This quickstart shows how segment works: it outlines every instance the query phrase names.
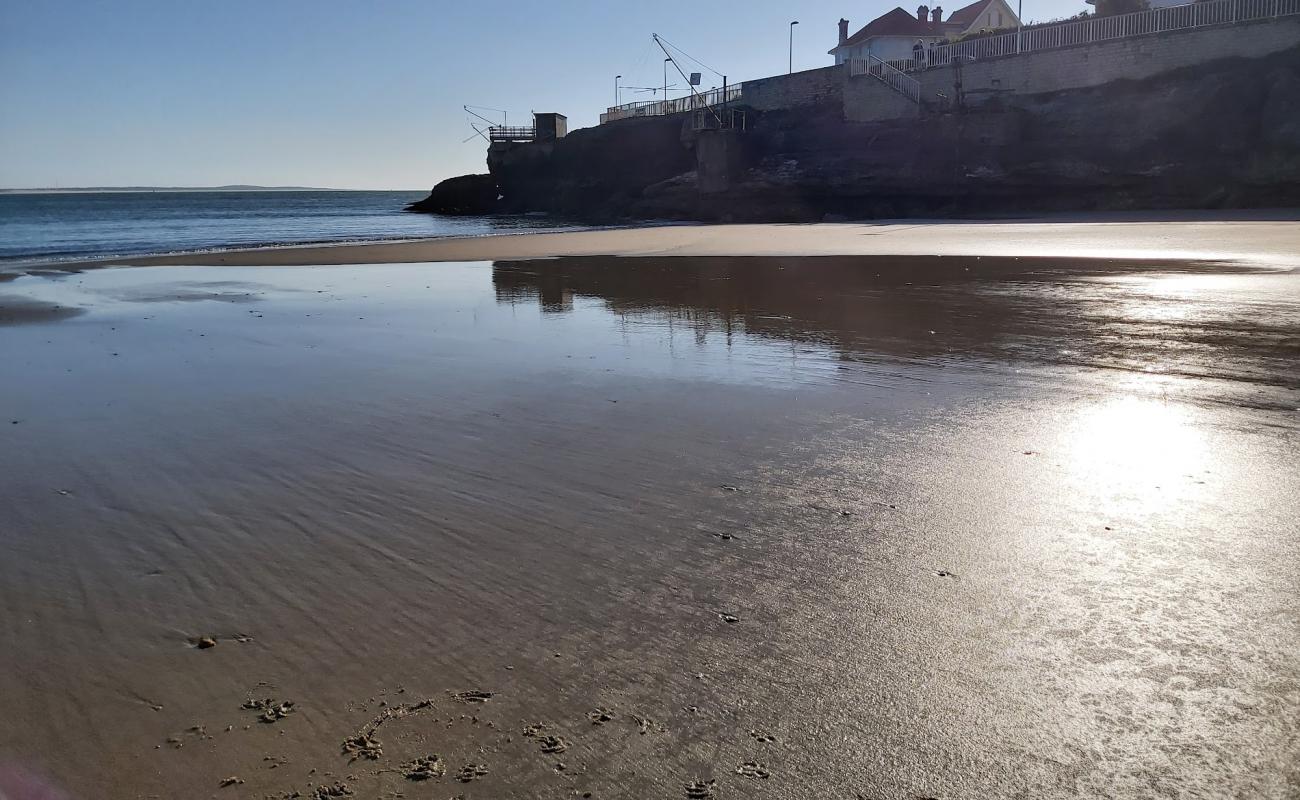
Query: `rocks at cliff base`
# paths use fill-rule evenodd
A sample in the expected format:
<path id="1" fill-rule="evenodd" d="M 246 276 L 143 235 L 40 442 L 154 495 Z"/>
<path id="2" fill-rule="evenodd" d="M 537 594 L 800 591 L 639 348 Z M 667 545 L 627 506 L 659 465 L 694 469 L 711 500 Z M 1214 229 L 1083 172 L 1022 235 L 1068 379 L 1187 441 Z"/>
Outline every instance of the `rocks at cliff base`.
<path id="1" fill-rule="evenodd" d="M 407 205 L 406 211 L 421 213 L 432 213 L 456 216 L 469 216 L 491 214 L 497 210 L 499 194 L 495 179 L 490 174 L 459 176 L 442 181 L 433 188 L 427 198 Z"/>

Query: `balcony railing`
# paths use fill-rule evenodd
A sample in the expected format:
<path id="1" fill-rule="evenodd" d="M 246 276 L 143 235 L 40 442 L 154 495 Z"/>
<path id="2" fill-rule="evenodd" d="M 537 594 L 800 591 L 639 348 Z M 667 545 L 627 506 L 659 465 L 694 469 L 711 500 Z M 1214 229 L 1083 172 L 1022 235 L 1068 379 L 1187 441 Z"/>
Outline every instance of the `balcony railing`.
<path id="1" fill-rule="evenodd" d="M 610 108 L 600 116 L 600 124 L 628 118 L 662 116 L 686 112 L 738 101 L 743 95 L 743 84 L 737 84 L 726 87 L 713 89 L 700 93 L 673 99 L 626 104 Z"/>
<path id="2" fill-rule="evenodd" d="M 491 142 L 531 142 L 536 140 L 536 127 L 521 127 L 493 126 L 488 129 Z"/>

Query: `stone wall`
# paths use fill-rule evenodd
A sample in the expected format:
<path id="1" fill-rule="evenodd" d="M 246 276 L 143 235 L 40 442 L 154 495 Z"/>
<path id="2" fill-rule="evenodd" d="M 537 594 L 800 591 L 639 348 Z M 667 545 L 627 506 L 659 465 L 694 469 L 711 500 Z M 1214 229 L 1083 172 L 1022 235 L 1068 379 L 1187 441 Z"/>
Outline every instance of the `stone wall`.
<path id="1" fill-rule="evenodd" d="M 843 108 L 844 120 L 850 122 L 868 122 L 881 120 L 910 118 L 920 116 L 920 106 L 905 96 L 889 87 L 879 79 L 869 76 L 847 77 L 847 67 L 840 67 L 844 71 Z"/>
<path id="2" fill-rule="evenodd" d="M 744 82 L 741 104 L 763 111 L 788 109 L 828 102 L 840 102 L 844 83 L 844 67 L 831 66 L 791 74 Z"/>
<path id="3" fill-rule="evenodd" d="M 1097 86 L 1117 80 L 1140 80 L 1168 71 L 1229 57 L 1262 57 L 1300 44 L 1300 15 L 1262 22 L 1179 31 L 965 63 L 962 68 L 962 82 L 968 104 L 976 105 L 1009 94 L 1036 94 Z M 952 98 L 954 89 L 954 69 L 946 67 L 919 72 L 923 100 L 934 101 L 940 93 Z M 854 77 L 853 83 L 871 79 Z"/>

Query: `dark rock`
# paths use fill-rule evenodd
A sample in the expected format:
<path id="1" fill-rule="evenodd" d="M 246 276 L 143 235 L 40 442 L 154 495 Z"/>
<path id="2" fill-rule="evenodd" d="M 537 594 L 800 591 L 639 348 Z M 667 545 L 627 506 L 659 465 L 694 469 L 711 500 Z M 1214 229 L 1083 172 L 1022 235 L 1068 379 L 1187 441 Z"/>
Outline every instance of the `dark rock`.
<path id="1" fill-rule="evenodd" d="M 982 215 L 997 212 L 1205 208 L 1294 207 L 1300 198 L 1300 47 L 1256 59 L 1224 59 L 1141 79 L 1036 95 L 1009 95 L 958 112 L 932 108 L 915 118 L 846 123 L 841 105 L 833 101 L 789 111 L 748 113 L 748 129 L 735 139 L 736 163 L 727 165 L 725 187 L 705 186 L 697 161 L 698 140 L 686 116 L 631 119 L 573 132 L 563 139 L 541 143 L 493 144 L 487 162 L 502 196 L 499 209 L 506 214 L 539 211 L 595 222 L 629 219 L 679 219 L 753 221 L 807 221 L 890 217 Z"/>
<path id="2" fill-rule="evenodd" d="M 454 216 L 471 216 L 491 214 L 498 210 L 498 188 L 494 176 L 481 174 L 455 177 L 442 181 L 433 188 L 427 198 L 408 205 L 405 210 L 420 213 L 433 213 Z"/>

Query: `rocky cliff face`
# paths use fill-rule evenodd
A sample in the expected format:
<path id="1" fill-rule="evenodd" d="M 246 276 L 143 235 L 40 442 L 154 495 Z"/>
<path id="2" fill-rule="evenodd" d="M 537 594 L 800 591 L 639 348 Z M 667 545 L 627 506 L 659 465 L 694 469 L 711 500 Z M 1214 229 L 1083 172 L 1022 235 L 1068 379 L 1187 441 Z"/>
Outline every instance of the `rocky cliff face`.
<path id="1" fill-rule="evenodd" d="M 433 188 L 428 197 L 410 204 L 403 210 L 420 213 L 433 213 L 451 216 L 484 215 L 495 213 L 499 207 L 499 195 L 495 179 L 490 175 L 464 175 L 442 181 Z"/>
<path id="2" fill-rule="evenodd" d="M 1264 58 L 1222 60 L 1140 81 L 1120 81 L 1094 88 L 1015 97 L 969 110 L 926 114 L 914 119 L 849 124 L 834 103 L 781 112 L 750 113 L 748 130 L 730 141 L 732 167 L 722 187 L 702 182 L 697 153 L 719 149 L 699 147 L 699 137 L 683 117 L 634 120 L 578 131 L 556 142 L 501 147 L 489 153 L 489 167 L 502 196 L 499 211 L 542 211 L 597 220 L 640 218 L 727 220 L 816 220 L 828 216 L 901 216 L 976 213 L 987 211 L 1237 207 L 1300 204 L 1300 52 L 1299 48 Z"/>

